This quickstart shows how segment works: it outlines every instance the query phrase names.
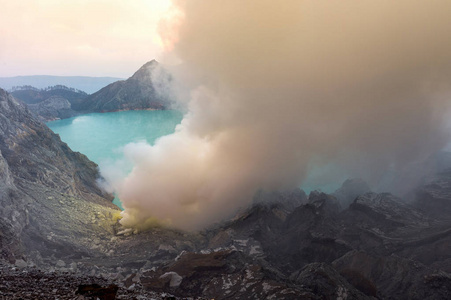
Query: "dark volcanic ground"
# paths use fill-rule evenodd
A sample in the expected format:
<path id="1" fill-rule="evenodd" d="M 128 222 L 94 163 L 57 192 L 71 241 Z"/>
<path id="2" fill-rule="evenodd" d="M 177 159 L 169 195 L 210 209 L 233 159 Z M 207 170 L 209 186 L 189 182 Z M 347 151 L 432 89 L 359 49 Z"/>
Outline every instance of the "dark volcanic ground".
<path id="1" fill-rule="evenodd" d="M 27 261 L 16 260 L 14 269 L 4 266 L 2 270 L 3 284 L 0 288 L 1 293 L 35 299 L 26 295 L 39 292 L 50 298 L 60 294 L 59 299 L 71 299 L 81 284 L 97 284 L 102 287 L 118 286 L 117 299 L 164 299 L 170 295 L 180 298 L 238 299 L 448 299 L 451 295 L 451 233 L 450 220 L 444 206 L 442 215 L 431 218 L 419 209 L 425 199 L 419 197 L 413 206 L 389 194 L 366 193 L 357 197 L 347 209 L 341 209 L 336 197 L 315 191 L 308 198 L 300 189 L 291 192 L 259 194 L 253 207 L 241 213 L 233 220 L 201 233 L 189 233 L 157 227 L 145 233 L 136 233 L 114 226 L 115 232 L 108 241 L 100 242 L 101 252 L 91 256 L 63 255 L 42 256 L 39 262 L 40 271 L 33 265 L 38 261 L 30 255 L 26 257 Z M 448 170 L 418 190 L 420 195 L 443 195 L 451 192 L 450 187 L 436 184 L 451 174 Z M 430 205 L 435 201 L 442 207 L 442 198 L 427 198 Z M 28 283 L 22 285 L 14 284 L 17 280 Z"/>
<path id="2" fill-rule="evenodd" d="M 362 180 L 348 180 L 333 196 L 316 191 L 307 196 L 302 190 L 256 193 L 252 207 L 244 209 L 231 220 L 216 225 L 205 231 L 193 233 L 157 227 L 142 233 L 121 227 L 118 222 L 119 211 L 111 202 L 112 197 L 99 190 L 95 183 L 98 176 L 96 165 L 79 153 L 75 153 L 44 125 L 35 119 L 26 108 L 0 89 L 0 299 L 169 299 L 174 298 L 213 299 L 451 299 L 451 168 L 442 159 L 435 175 L 425 179 L 423 184 L 403 200 L 388 193 L 373 193 Z"/>

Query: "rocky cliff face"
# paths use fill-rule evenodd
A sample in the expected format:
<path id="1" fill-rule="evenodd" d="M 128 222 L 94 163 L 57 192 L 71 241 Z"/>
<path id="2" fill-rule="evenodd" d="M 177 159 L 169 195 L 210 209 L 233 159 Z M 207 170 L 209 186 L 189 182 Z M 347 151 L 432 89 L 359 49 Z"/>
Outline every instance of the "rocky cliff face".
<path id="1" fill-rule="evenodd" d="M 73 109 L 84 112 L 107 112 L 125 110 L 160 109 L 168 108 L 169 102 L 167 95 L 159 93 L 157 86 L 171 80 L 170 75 L 164 71 L 157 61 L 153 60 L 144 65 L 131 77 L 124 81 L 117 81 L 105 87 L 99 91 L 89 96 L 79 103 L 73 105 Z"/>
<path id="2" fill-rule="evenodd" d="M 3 90 L 0 90 L 0 175 L 2 179 L 0 186 L 0 218 L 2 257 L 12 261 L 25 255 L 45 256 L 55 250 L 55 255 L 80 251 L 88 251 L 89 245 L 78 242 L 91 240 L 90 234 L 105 232 L 112 230 L 103 225 L 87 225 L 91 220 L 90 208 L 105 214 L 114 214 L 118 209 L 111 203 L 112 197 L 103 192 L 96 184 L 98 174 L 96 165 L 80 153 L 74 152 L 44 125 L 33 117 L 28 109 Z M 74 210 L 68 210 L 72 206 Z"/>

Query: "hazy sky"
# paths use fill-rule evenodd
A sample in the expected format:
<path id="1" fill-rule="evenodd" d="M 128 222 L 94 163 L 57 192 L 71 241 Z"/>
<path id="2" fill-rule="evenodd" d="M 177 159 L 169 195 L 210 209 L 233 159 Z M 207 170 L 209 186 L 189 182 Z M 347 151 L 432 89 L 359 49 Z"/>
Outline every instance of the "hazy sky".
<path id="1" fill-rule="evenodd" d="M 73 75 L 129 77 L 142 65 L 146 62 L 157 57 L 161 52 L 161 43 L 156 31 L 159 18 L 169 9 L 170 0 L 82 0 L 72 1 L 50 0 L 0 0 L 0 77 L 23 75 Z"/>

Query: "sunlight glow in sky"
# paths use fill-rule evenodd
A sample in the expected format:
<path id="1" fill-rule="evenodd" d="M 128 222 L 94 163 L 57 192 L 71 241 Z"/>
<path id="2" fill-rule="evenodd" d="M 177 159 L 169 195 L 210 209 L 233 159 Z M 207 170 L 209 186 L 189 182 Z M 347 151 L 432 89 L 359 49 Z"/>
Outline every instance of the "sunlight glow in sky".
<path id="1" fill-rule="evenodd" d="M 24 75 L 72 75 L 129 77 L 143 64 L 159 56 L 162 51 L 162 43 L 157 33 L 158 20 L 170 9 L 170 0 L 82 0 L 72 1 L 50 0 L 0 0 L 0 77 Z"/>

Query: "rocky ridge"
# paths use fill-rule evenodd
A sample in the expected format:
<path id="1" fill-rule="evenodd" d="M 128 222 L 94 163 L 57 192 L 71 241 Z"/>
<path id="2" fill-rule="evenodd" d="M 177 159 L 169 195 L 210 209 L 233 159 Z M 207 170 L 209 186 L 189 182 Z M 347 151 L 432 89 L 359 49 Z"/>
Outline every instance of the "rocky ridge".
<path id="1" fill-rule="evenodd" d="M 11 95 L 17 99 L 18 99 L 26 104 L 36 104 L 52 97 L 64 98 L 70 103 L 74 103 L 82 99 L 87 98 L 88 94 L 82 91 L 62 85 L 56 85 L 54 86 L 50 86 L 46 88 L 39 89 L 32 86 L 26 86 L 14 87 L 10 92 Z"/>
<path id="2" fill-rule="evenodd" d="M 79 114 L 71 108 L 71 103 L 67 99 L 57 96 L 53 96 L 45 100 L 36 104 L 29 104 L 28 107 L 37 117 L 37 118 L 43 122 L 45 122 L 62 119 L 73 117 Z"/>
<path id="3" fill-rule="evenodd" d="M 108 112 L 126 110 L 163 109 L 169 108 L 170 100 L 167 94 L 163 92 L 164 88 L 171 80 L 171 76 L 160 65 L 156 60 L 152 60 L 144 65 L 129 78 L 126 80 L 115 82 L 103 88 L 97 92 L 87 97 L 75 105 L 73 105 L 73 109 L 82 112 Z"/>
<path id="4" fill-rule="evenodd" d="M 72 109 L 72 106 L 81 101 L 89 95 L 82 91 L 71 88 L 61 85 L 55 85 L 57 86 L 48 87 L 43 89 L 39 89 L 29 86 L 15 87 L 11 93 L 15 98 L 25 103 L 33 114 L 40 120 L 44 122 L 73 117 L 79 114 L 79 113 Z"/>
<path id="5" fill-rule="evenodd" d="M 61 76 L 39 75 L 33 75 L 29 76 L 0 77 L 0 88 L 9 91 L 14 91 L 16 87 L 31 86 L 41 90 L 50 86 L 62 85 L 80 90 L 89 94 L 97 91 L 101 88 L 111 83 L 122 79 L 123 78 L 111 77 L 100 77 L 78 76 Z"/>

